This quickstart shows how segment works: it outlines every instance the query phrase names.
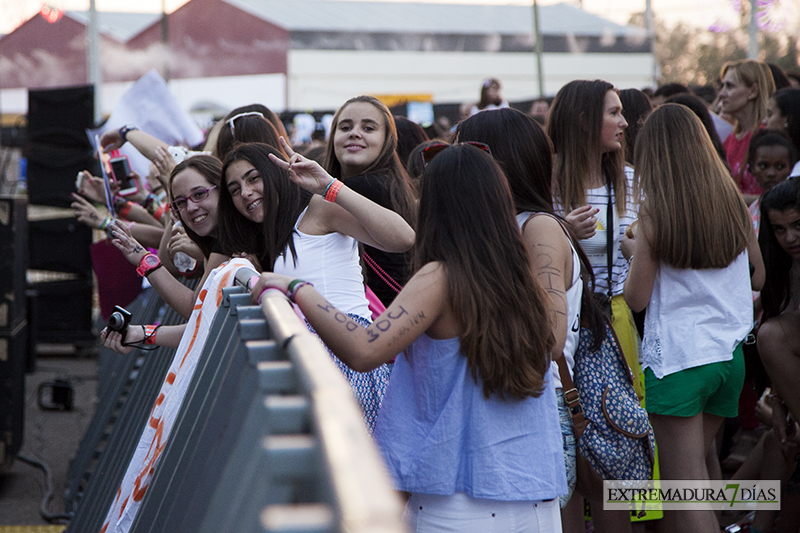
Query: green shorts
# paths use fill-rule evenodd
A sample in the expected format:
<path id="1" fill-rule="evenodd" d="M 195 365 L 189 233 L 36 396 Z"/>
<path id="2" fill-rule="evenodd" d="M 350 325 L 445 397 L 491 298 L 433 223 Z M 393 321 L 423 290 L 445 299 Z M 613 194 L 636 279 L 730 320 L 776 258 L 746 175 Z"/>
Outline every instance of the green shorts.
<path id="1" fill-rule="evenodd" d="M 647 393 L 646 408 L 649 413 L 663 415 L 690 417 L 702 413 L 707 413 L 723 417 L 736 417 L 738 413 L 738 399 L 743 387 L 745 368 L 741 342 L 733 351 L 733 360 L 708 364 L 683 370 L 666 376 L 662 379 L 657 379 L 651 369 L 647 367 L 644 372 L 645 386 Z"/>

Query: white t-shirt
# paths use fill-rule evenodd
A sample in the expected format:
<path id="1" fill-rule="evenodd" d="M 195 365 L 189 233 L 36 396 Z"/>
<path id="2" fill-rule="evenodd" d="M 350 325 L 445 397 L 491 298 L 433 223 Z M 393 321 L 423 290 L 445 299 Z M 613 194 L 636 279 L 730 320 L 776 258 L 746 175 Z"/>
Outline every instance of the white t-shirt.
<path id="1" fill-rule="evenodd" d="M 683 370 L 712 363 L 731 360 L 734 348 L 751 332 L 753 324 L 753 311 L 748 253 L 745 249 L 728 267 L 717 269 L 677 269 L 660 263 L 647 311 L 641 357 L 642 368 L 650 368 L 658 379 Z"/>

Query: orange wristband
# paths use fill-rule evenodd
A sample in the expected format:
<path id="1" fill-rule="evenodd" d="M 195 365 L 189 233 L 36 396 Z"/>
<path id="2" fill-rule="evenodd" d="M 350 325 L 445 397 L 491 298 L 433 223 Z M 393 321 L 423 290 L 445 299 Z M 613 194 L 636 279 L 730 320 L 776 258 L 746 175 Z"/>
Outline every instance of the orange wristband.
<path id="1" fill-rule="evenodd" d="M 329 202 L 335 202 L 339 192 L 344 184 L 339 180 L 334 180 L 329 187 L 324 196 L 324 199 Z"/>
<path id="2" fill-rule="evenodd" d="M 127 200 L 119 210 L 118 213 L 119 217 L 124 218 L 126 218 L 130 211 L 132 206 L 132 202 L 128 201 Z"/>

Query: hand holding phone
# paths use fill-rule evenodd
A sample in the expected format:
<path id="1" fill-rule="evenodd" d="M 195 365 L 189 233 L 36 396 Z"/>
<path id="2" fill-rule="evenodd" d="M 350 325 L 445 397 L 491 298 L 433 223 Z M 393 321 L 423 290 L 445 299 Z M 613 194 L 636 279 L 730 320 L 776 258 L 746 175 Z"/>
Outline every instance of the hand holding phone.
<path id="1" fill-rule="evenodd" d="M 119 157 L 113 158 L 110 161 L 113 178 L 120 184 L 120 189 L 118 193 L 121 196 L 129 196 L 138 192 L 138 184 L 131 174 L 131 170 L 128 158 L 124 155 Z"/>

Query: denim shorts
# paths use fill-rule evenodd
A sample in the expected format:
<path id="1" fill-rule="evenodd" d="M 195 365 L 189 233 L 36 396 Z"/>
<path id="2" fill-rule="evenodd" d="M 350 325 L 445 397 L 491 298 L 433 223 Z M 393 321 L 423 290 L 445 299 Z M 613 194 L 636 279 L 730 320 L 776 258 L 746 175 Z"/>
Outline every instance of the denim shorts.
<path id="1" fill-rule="evenodd" d="M 566 401 L 564 398 L 562 388 L 555 388 L 558 404 L 559 419 L 562 438 L 568 490 L 567 494 L 558 497 L 560 508 L 564 508 L 571 497 L 576 484 L 576 442 L 573 424 Z"/>

